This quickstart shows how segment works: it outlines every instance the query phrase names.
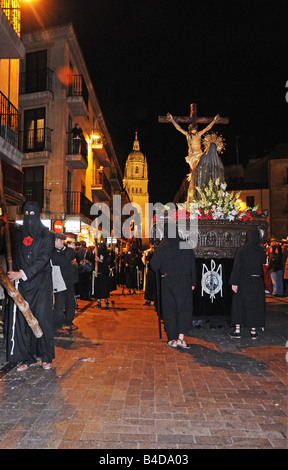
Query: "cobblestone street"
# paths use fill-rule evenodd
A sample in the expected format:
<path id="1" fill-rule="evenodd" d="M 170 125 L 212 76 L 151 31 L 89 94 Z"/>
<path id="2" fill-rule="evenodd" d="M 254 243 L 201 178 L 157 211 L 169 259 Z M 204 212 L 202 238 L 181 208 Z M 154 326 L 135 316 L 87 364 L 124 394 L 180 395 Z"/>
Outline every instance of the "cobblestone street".
<path id="1" fill-rule="evenodd" d="M 110 309 L 95 309 L 92 302 L 78 301 L 79 308 L 74 323 L 80 328 L 69 335 L 55 337 L 56 357 L 51 370 L 43 370 L 38 363 L 24 372 L 18 372 L 5 363 L 3 334 L 1 336 L 0 405 L 0 449 L 287 449 L 287 354 L 288 299 L 267 297 L 267 325 L 264 332 L 260 331 L 257 340 L 250 340 L 249 331 L 243 330 L 242 339 L 229 339 L 230 328 L 194 329 L 191 337 L 186 337 L 190 350 L 171 349 L 167 344 L 164 330 L 159 340 L 158 320 L 154 307 L 144 306 L 143 293 L 122 296 L 119 288 L 113 295 Z"/>

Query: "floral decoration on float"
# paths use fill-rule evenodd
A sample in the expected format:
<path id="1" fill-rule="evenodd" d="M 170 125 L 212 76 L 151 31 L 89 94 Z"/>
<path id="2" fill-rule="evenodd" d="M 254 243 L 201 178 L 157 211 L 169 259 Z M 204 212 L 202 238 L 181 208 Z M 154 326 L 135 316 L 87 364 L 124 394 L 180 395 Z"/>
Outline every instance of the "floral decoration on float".
<path id="1" fill-rule="evenodd" d="M 221 183 L 219 177 L 214 184 L 210 179 L 208 186 L 202 190 L 197 187 L 199 197 L 191 203 L 183 203 L 178 205 L 178 209 L 173 211 L 171 215 L 171 219 L 178 220 L 184 219 L 195 220 L 218 220 L 239 221 L 251 221 L 255 218 L 262 216 L 262 212 L 258 209 L 258 205 L 252 208 L 247 206 L 243 211 L 241 208 L 241 202 L 239 199 L 241 192 L 240 190 L 236 195 L 233 190 L 230 194 L 227 190 L 227 183 Z"/>
<path id="2" fill-rule="evenodd" d="M 266 243 L 268 223 L 266 219 L 268 214 L 267 210 L 260 211 L 257 206 L 252 208 L 246 207 L 243 211 L 241 208 L 241 201 L 239 201 L 240 191 L 236 194 L 227 192 L 227 183 L 221 183 L 218 178 L 215 183 L 210 181 L 207 187 L 203 190 L 197 188 L 199 196 L 191 203 L 180 203 L 171 207 L 168 205 L 162 207 L 161 211 L 155 214 L 153 218 L 153 239 L 158 240 L 162 240 L 164 236 L 164 225 L 168 220 L 177 222 L 180 238 L 188 242 L 193 247 L 196 258 L 215 259 L 223 258 L 228 259 L 233 259 L 238 249 L 246 243 L 247 232 L 250 230 L 259 229 L 262 244 Z"/>

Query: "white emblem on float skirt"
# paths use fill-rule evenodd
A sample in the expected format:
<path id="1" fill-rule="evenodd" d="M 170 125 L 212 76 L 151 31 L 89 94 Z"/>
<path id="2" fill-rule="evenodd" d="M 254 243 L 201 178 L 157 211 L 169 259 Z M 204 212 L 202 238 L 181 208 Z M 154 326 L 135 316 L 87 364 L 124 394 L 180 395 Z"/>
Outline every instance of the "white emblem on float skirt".
<path id="1" fill-rule="evenodd" d="M 203 296 L 205 291 L 209 295 L 212 303 L 215 296 L 219 291 L 222 298 L 222 288 L 223 284 L 222 275 L 222 267 L 221 263 L 215 271 L 216 264 L 213 259 L 211 260 L 211 266 L 210 270 L 203 262 L 202 269 L 202 273 L 201 288 L 202 286 L 201 296 Z"/>

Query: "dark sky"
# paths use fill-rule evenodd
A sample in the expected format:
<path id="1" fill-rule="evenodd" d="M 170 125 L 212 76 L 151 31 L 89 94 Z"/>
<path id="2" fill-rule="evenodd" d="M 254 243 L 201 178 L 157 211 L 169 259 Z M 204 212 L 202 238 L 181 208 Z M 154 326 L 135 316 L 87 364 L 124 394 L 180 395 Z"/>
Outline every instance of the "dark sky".
<path id="1" fill-rule="evenodd" d="M 33 0 L 35 15 L 27 4 L 23 13 L 23 23 L 24 31 L 42 23 L 46 27 L 72 21 L 110 134 L 122 169 L 133 144 L 135 129 L 137 128 L 141 151 L 146 155 L 148 163 L 150 202 L 168 202 L 172 200 L 189 168 L 185 160 L 187 149 L 185 136 L 176 131 L 171 124 L 158 124 L 158 115 L 189 115 L 190 103 L 198 103 L 198 116 L 213 116 L 219 114 L 230 119 L 229 126 L 219 125 L 212 128 L 226 139 L 226 149 L 222 157 L 224 164 L 236 163 L 236 139 L 237 135 L 240 161 L 247 162 L 249 158 L 260 157 L 271 151 L 277 143 L 288 142 L 288 104 L 286 100 L 288 73 L 288 55 L 287 0 L 212 1 L 176 0 Z"/>

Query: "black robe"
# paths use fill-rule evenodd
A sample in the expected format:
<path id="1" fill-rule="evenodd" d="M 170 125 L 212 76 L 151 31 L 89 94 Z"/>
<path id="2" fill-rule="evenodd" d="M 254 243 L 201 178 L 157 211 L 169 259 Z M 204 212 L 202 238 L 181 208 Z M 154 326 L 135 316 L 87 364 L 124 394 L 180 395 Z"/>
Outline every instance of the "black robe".
<path id="1" fill-rule="evenodd" d="M 110 285 L 109 270 L 109 266 L 111 259 L 107 250 L 104 246 L 98 248 L 98 257 L 102 260 L 97 262 L 97 277 L 94 278 L 94 292 L 93 297 L 96 299 L 108 299 L 110 296 Z"/>
<path id="2" fill-rule="evenodd" d="M 126 287 L 129 289 L 136 289 L 137 287 L 137 268 L 139 261 L 139 256 L 138 251 L 136 246 L 132 246 L 127 252 L 125 256 L 126 278 Z"/>
<path id="3" fill-rule="evenodd" d="M 90 272 L 81 272 L 79 268 L 80 267 L 80 263 L 84 258 L 89 261 L 93 264 L 94 262 L 94 256 L 92 252 L 90 250 L 83 247 L 80 247 L 78 251 L 76 253 L 76 260 L 78 264 L 78 268 L 79 284 L 78 283 L 80 299 L 83 300 L 90 300 L 91 287 L 92 279 L 92 273 Z"/>
<path id="4" fill-rule="evenodd" d="M 159 245 L 156 249 L 151 260 L 151 266 L 154 271 L 159 271 L 161 276 L 161 292 L 162 314 L 168 341 L 177 340 L 179 334 L 184 334 L 189 332 L 192 328 L 192 317 L 193 303 L 192 286 L 196 286 L 196 268 L 194 251 L 191 249 L 184 249 L 180 247 L 180 238 L 170 238 L 166 237 Z"/>
<path id="5" fill-rule="evenodd" d="M 252 328 L 265 327 L 265 315 L 266 311 L 265 304 L 265 289 L 263 275 L 263 266 L 266 262 L 266 257 L 265 250 L 259 244 L 259 231 L 252 231 L 248 233 L 248 241 L 246 245 L 239 250 L 236 256 L 230 278 L 229 283 L 232 285 L 237 285 L 238 289 L 237 293 L 233 292 L 231 315 L 231 322 L 234 324 L 240 324 Z"/>
<path id="6" fill-rule="evenodd" d="M 6 334 L 7 346 L 7 361 L 14 363 L 23 362 L 30 364 L 36 362 L 36 357 L 41 358 L 43 362 L 51 362 L 55 356 L 54 349 L 53 322 L 53 297 L 51 267 L 50 261 L 55 243 L 55 236 L 43 226 L 42 227 L 30 246 L 23 243 L 23 230 L 19 229 L 15 229 L 11 234 L 11 239 L 13 262 L 13 271 L 23 270 L 28 280 L 20 279 L 18 289 L 23 298 L 28 302 L 31 312 L 38 321 L 43 332 L 43 336 L 37 339 L 28 325 L 24 317 L 11 298 L 9 301 L 6 320 L 7 324 Z"/>
<path id="7" fill-rule="evenodd" d="M 115 253 L 111 250 L 108 251 L 110 259 L 109 268 L 109 274 L 110 290 L 111 292 L 117 290 L 117 274 L 115 260 Z"/>
<path id="8" fill-rule="evenodd" d="M 151 266 L 151 262 L 154 252 L 155 251 L 150 251 L 146 257 L 146 262 L 148 266 L 148 267 L 146 275 L 146 285 L 145 290 L 144 299 L 148 301 L 156 301 L 156 274 L 153 270 Z"/>

